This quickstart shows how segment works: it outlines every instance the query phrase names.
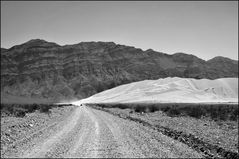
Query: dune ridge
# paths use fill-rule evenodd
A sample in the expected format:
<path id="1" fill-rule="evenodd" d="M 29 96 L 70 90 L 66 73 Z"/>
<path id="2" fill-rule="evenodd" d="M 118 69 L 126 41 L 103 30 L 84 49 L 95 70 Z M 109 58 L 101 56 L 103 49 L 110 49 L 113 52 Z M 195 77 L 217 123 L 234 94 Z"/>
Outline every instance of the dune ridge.
<path id="1" fill-rule="evenodd" d="M 176 77 L 168 77 L 166 78 L 161 78 L 157 80 L 145 80 L 122 85 L 102 92 L 80 101 L 82 103 L 113 103 L 117 102 L 122 103 L 129 103 L 133 102 L 146 103 L 155 103 L 159 102 L 174 103 L 194 103 L 205 102 L 214 103 L 227 102 L 238 103 L 238 78 L 222 78 L 213 80 L 205 79 L 182 78 Z"/>

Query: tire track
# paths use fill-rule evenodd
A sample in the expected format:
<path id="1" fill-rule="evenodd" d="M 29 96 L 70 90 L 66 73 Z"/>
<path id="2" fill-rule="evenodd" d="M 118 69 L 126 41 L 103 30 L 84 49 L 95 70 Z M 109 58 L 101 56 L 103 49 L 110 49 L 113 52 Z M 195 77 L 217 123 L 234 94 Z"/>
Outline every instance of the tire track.
<path id="1" fill-rule="evenodd" d="M 89 157 L 92 158 L 112 158 L 155 157 L 196 157 L 198 158 L 202 156 L 185 145 L 181 144 L 138 123 L 120 118 L 106 112 L 90 108 L 90 107 L 83 106 L 75 109 L 74 113 L 63 122 L 65 122 L 60 131 L 51 136 L 27 151 L 21 155 L 18 156 L 26 158 L 56 157 L 77 158 Z"/>
<path id="2" fill-rule="evenodd" d="M 98 110 L 101 110 L 108 113 L 119 117 L 123 119 L 127 119 L 127 120 L 136 122 L 137 123 L 141 123 L 142 126 L 143 124 L 145 129 L 146 127 L 157 130 L 158 132 L 163 134 L 167 136 L 188 146 L 189 148 L 194 150 L 204 155 L 203 156 L 203 157 L 210 158 L 216 158 L 220 157 L 229 158 L 238 158 L 238 153 L 229 151 L 215 145 L 210 144 L 203 141 L 203 140 L 196 137 L 190 134 L 189 135 L 182 132 L 181 132 L 164 127 L 160 126 L 154 126 L 147 122 L 141 119 L 129 116 L 127 116 L 112 112 L 109 110 L 102 108 L 104 109 L 97 107 L 92 107 Z M 175 150 L 172 151 L 178 152 L 178 154 L 184 155 L 181 148 L 175 145 L 175 146 L 171 147 Z M 157 140 L 159 141 L 163 139 L 162 137 L 158 137 Z M 166 142 L 168 146 L 169 144 L 170 146 L 170 142 Z M 191 157 L 188 153 L 189 156 L 186 157 Z M 155 136 L 155 135 L 156 134 L 152 135 Z"/>
<path id="3" fill-rule="evenodd" d="M 82 114 L 81 115 L 82 111 L 78 108 L 77 108 L 73 115 L 69 118 L 66 120 L 68 120 L 67 122 L 68 124 L 64 126 L 62 130 L 54 135 L 55 136 L 52 136 L 43 143 L 36 146 L 34 148 L 31 152 L 27 152 L 27 153 L 23 155 L 23 158 L 29 158 L 48 157 L 55 157 L 59 156 L 59 153 L 56 155 L 55 151 L 60 151 L 58 150 L 60 146 L 64 145 L 64 143 L 60 143 L 66 140 L 71 138 L 67 136 L 75 127 L 79 122 L 80 124 L 79 120 Z M 66 149 L 65 145 L 63 150 L 67 150 Z M 71 134 L 70 135 L 71 137 Z"/>
<path id="4" fill-rule="evenodd" d="M 114 116 L 106 112 L 105 112 L 98 110 L 91 110 L 94 112 L 96 111 L 98 115 L 104 119 L 104 121 L 108 123 L 109 127 L 111 127 L 112 131 L 115 135 L 116 136 L 118 136 L 117 141 L 121 142 L 126 149 L 126 151 L 131 152 L 131 154 L 128 154 L 123 157 L 161 157 L 159 158 L 165 157 L 169 158 L 178 157 L 186 157 L 184 158 L 192 157 L 196 157 L 198 158 L 202 156 L 200 155 L 185 145 L 172 139 L 165 136 L 157 131 L 155 131 L 132 121 L 128 121 L 124 119 L 118 118 L 114 118 Z"/>

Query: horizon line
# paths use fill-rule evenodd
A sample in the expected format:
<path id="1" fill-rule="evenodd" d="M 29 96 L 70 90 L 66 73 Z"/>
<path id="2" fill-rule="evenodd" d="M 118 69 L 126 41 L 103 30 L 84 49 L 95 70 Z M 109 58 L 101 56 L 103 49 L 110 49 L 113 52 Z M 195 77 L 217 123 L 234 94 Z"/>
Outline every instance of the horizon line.
<path id="1" fill-rule="evenodd" d="M 217 57 L 221 57 L 230 59 L 231 60 L 239 61 L 238 59 L 233 59 L 229 57 L 223 56 L 219 56 L 221 55 L 213 57 L 207 60 L 204 59 L 197 56 L 196 55 L 184 52 L 175 52 L 171 54 L 155 50 L 151 48 L 149 48 L 145 50 L 144 50 L 141 48 L 133 46 L 122 44 L 116 43 L 113 41 L 82 41 L 77 43 L 69 44 L 59 44 L 55 42 L 49 41 L 44 39 L 38 38 L 34 38 L 29 40 L 28 40 L 19 44 L 16 44 L 8 48 L 2 47 L 2 46 L 1 44 L 1 49 L 5 49 L 8 50 L 16 46 L 22 45 L 31 41 L 35 40 L 39 40 L 44 41 L 50 43 L 56 43 L 54 44 L 61 46 L 59 47 L 70 46 L 76 45 L 82 43 L 88 43 L 93 42 L 97 43 L 101 42 L 106 43 L 114 43 L 116 45 L 120 45 L 124 46 L 133 47 L 136 49 L 139 49 L 145 52 L 145 51 L 150 50 L 155 51 L 153 52 L 161 53 L 169 55 L 173 55 L 178 53 L 182 53 L 184 54 L 196 56 L 196 57 L 205 61 L 208 61 Z"/>

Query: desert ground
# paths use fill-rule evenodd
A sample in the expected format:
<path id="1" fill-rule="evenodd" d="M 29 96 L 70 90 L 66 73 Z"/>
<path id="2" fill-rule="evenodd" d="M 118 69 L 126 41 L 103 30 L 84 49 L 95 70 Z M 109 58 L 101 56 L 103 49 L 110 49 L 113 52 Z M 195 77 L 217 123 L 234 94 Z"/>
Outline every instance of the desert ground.
<path id="1" fill-rule="evenodd" d="M 85 99 L 69 103 L 44 103 L 40 100 L 33 104 L 29 103 L 9 104 L 1 104 L 1 157 L 21 157 L 25 158 L 54 157 L 91 157 L 99 158 L 103 157 L 112 158 L 152 157 L 163 158 L 213 158 L 217 157 L 230 158 L 238 158 L 238 102 L 238 87 L 238 78 L 224 78 L 215 80 L 182 78 L 167 78 L 156 80 L 148 80 L 122 85 L 102 92 Z M 14 98 L 9 97 L 9 101 Z"/>
<path id="2" fill-rule="evenodd" d="M 8 104 L 1 104 L 1 157 L 19 157 L 28 158 L 51 157 L 93 157 L 98 158 L 105 157 L 109 158 L 134 157 L 181 158 L 213 158 L 217 157 L 230 158 L 238 157 L 238 78 L 223 78 L 214 80 L 202 79 L 198 80 L 190 78 L 167 77 L 169 78 L 154 80 L 148 80 L 122 85 L 96 94 L 88 98 L 69 103 L 51 103 L 46 101 L 43 104 L 41 100 L 34 104 L 31 104 L 32 100 L 26 100 L 30 103 Z M 6 102 L 13 100 L 11 96 Z"/>
<path id="3" fill-rule="evenodd" d="M 130 109 L 110 108 L 102 108 L 96 105 L 80 104 L 82 106 L 72 105 L 51 108 L 48 113 L 42 113 L 37 110 L 32 113 L 28 113 L 23 117 L 19 117 L 3 116 L 1 122 L 1 157 L 35 158 L 44 157 L 69 157 L 94 157 L 98 158 L 103 157 L 111 158 L 130 157 L 189 158 L 220 157 L 224 157 L 229 158 L 238 157 L 238 146 L 237 142 L 238 138 L 238 127 L 235 121 L 228 124 L 224 124 L 220 126 L 218 123 L 207 120 L 202 120 L 186 117 L 170 117 L 164 114 L 160 111 L 144 113 L 130 112 Z M 214 135 L 218 135 L 218 141 L 220 144 L 213 142 L 216 136 Z M 178 131 L 181 134 L 191 134 L 188 136 L 178 136 Z M 210 150 L 207 144 L 215 146 Z M 206 136 L 201 144 L 202 135 Z M 200 135 L 200 130 L 206 130 Z M 194 139 L 198 135 L 199 141 Z M 160 126 L 159 122 L 164 124 Z M 184 139 L 189 142 L 183 142 Z M 175 133 L 177 137 L 179 138 L 175 138 Z"/>

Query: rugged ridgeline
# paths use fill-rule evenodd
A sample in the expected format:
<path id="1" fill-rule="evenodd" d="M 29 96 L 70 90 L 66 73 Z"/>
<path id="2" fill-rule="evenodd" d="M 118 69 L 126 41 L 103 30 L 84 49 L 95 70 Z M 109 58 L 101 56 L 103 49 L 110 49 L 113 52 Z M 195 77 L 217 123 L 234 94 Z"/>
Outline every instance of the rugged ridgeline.
<path id="1" fill-rule="evenodd" d="M 150 49 L 145 51 L 130 46 L 118 45 L 112 42 L 82 42 L 78 44 L 61 46 L 55 43 L 45 41 L 39 39 L 35 39 L 20 45 L 17 45 L 9 49 L 1 49 L 1 93 L 6 94 L 10 94 L 20 96 L 49 98 L 60 99 L 69 99 L 74 97 L 81 98 L 87 97 L 101 91 L 126 83 L 148 79 L 155 79 L 175 76 L 180 77 L 195 78 L 199 79 L 204 78 L 213 79 L 225 77 L 238 77 L 238 61 L 222 57 L 216 57 L 210 60 L 205 61 L 192 55 L 181 53 L 170 55 L 163 53 L 154 51 Z"/>

